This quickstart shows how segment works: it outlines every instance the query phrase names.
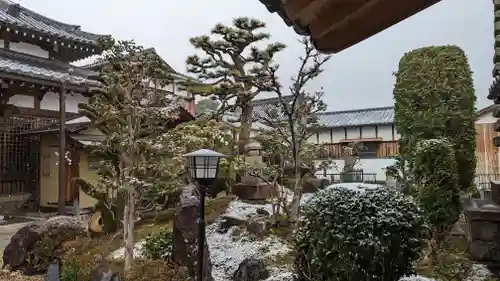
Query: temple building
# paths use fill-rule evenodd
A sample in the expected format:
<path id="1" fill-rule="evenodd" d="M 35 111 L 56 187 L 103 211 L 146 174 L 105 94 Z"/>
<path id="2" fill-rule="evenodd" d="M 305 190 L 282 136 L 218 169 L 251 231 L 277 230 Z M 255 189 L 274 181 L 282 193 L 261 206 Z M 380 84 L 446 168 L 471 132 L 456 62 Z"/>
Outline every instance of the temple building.
<path id="1" fill-rule="evenodd" d="M 102 134 L 94 129 L 87 118 L 78 114 L 78 104 L 88 102 L 90 88 L 99 85 L 97 81 L 99 66 L 95 64 L 79 67 L 71 63 L 92 56 L 102 54 L 102 41 L 108 39 L 108 35 L 93 34 L 82 30 L 80 26 L 63 23 L 44 16 L 8 0 L 0 0 L 0 206 L 0 210 L 7 209 L 24 208 L 39 211 L 56 211 L 66 214 L 72 210 L 92 207 L 96 200 L 74 188 L 71 180 L 74 176 L 92 180 L 97 176 L 88 153 L 88 145 L 103 138 Z M 194 111 L 194 101 L 187 92 L 177 91 L 175 84 L 170 91 L 184 98 L 185 103 L 181 111 L 181 120 L 190 120 Z M 189 79 L 181 74 L 175 73 L 178 80 Z"/>
<path id="2" fill-rule="evenodd" d="M 69 118 L 78 112 L 78 103 L 87 101 L 89 88 L 98 84 L 91 78 L 96 76 L 96 72 L 71 65 L 70 63 L 102 52 L 99 42 L 108 36 L 85 32 L 79 26 L 63 23 L 44 16 L 8 0 L 0 0 L 0 174 L 0 205 L 4 208 L 18 207 L 25 205 L 38 209 L 40 194 L 40 145 L 39 136 L 21 134 L 27 131 Z M 66 140 L 64 136 L 59 143 L 65 152 Z M 62 178 L 66 177 L 64 169 L 60 169 L 63 173 Z M 63 126 L 63 136 L 66 130 Z"/>

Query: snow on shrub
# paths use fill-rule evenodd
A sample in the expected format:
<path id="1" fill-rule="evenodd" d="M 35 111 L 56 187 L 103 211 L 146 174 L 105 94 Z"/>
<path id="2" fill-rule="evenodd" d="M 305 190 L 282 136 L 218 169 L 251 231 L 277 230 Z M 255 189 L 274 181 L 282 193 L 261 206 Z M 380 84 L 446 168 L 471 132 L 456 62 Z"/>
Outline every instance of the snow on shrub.
<path id="1" fill-rule="evenodd" d="M 313 280 L 398 280 L 400 277 L 414 273 L 413 262 L 419 257 L 427 230 L 425 219 L 416 203 L 412 198 L 382 187 L 375 189 L 363 189 L 362 192 L 348 188 L 338 187 L 332 187 L 318 192 L 304 207 L 303 214 L 294 237 L 295 263 L 295 268 L 299 281 Z"/>
<path id="2" fill-rule="evenodd" d="M 417 275 L 413 275 L 411 276 L 406 276 L 399 279 L 399 281 L 436 281 L 435 279 L 429 278 L 423 276 Z"/>

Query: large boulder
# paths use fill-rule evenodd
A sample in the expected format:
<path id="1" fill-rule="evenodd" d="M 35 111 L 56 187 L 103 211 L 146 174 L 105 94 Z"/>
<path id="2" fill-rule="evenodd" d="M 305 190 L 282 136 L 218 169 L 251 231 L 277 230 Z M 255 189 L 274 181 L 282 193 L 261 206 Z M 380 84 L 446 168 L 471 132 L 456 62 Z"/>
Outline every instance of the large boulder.
<path id="1" fill-rule="evenodd" d="M 200 209 L 199 200 L 195 198 L 184 198 L 176 210 L 174 217 L 172 238 L 173 242 L 173 249 L 172 258 L 174 262 L 187 267 L 189 276 L 197 280 L 198 269 L 197 271 L 198 251 L 198 223 L 200 215 Z M 212 267 L 208 245 L 205 237 L 203 255 L 203 281 L 213 281 L 212 272 Z"/>
<path id="2" fill-rule="evenodd" d="M 264 280 L 269 278 L 270 274 L 262 260 L 251 258 L 247 258 L 241 262 L 238 268 L 233 275 L 233 281 L 257 281 Z"/>
<path id="3" fill-rule="evenodd" d="M 61 243 L 72 240 L 77 236 L 85 235 L 86 231 L 86 226 L 81 220 L 75 217 L 65 216 L 58 216 L 42 221 L 36 221 L 26 225 L 18 230 L 12 237 L 10 242 L 3 251 L 3 266 L 15 270 L 22 270 L 26 274 L 33 274 L 45 272 L 54 259 L 58 257 Z"/>

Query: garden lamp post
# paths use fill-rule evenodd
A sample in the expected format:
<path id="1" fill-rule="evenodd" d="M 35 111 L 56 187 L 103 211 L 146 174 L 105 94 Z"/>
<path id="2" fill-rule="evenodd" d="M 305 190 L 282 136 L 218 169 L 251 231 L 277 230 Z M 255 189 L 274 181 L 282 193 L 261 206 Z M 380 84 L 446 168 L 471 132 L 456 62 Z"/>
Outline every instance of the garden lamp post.
<path id="1" fill-rule="evenodd" d="M 200 196 L 200 215 L 198 225 L 198 281 L 203 281 L 203 270 L 204 250 L 205 232 L 204 211 L 206 188 L 211 186 L 217 177 L 219 170 L 219 165 L 220 159 L 226 157 L 225 155 L 208 149 L 202 149 L 184 155 L 188 160 L 188 169 L 192 178 L 198 183 Z"/>

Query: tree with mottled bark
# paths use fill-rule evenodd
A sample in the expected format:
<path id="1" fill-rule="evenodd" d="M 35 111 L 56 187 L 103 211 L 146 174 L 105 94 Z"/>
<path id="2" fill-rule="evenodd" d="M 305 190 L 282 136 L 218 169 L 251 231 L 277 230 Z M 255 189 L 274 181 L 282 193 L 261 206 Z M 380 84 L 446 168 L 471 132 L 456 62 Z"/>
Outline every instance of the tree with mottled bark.
<path id="1" fill-rule="evenodd" d="M 331 58 L 320 54 L 316 51 L 308 38 L 302 38 L 301 42 L 304 47 L 304 55 L 300 57 L 300 65 L 295 75 L 291 79 L 291 84 L 287 92 L 279 81 L 277 74 L 278 66 L 268 66 L 261 76 L 259 87 L 268 89 L 276 94 L 278 101 L 275 107 L 271 107 L 257 118 L 258 122 L 265 126 L 259 133 L 257 139 L 271 153 L 279 152 L 283 163 L 293 166 L 295 178 L 292 203 L 290 209 L 291 220 L 295 222 L 298 218 L 302 194 L 303 168 L 311 168 L 313 174 L 317 167 L 315 162 L 319 157 L 321 147 L 307 142 L 315 133 L 319 126 L 317 114 L 326 110 L 326 105 L 322 100 L 324 93 L 320 91 L 311 91 L 307 89 L 308 84 L 320 75 L 323 71 L 323 65 Z M 325 162 L 320 166 L 324 167 Z"/>
<path id="2" fill-rule="evenodd" d="M 202 87 L 206 90 L 200 91 L 200 95 L 216 97 L 222 103 L 215 114 L 219 116 L 226 111 L 241 113 L 238 146 L 238 151 L 240 155 L 245 153 L 245 146 L 248 142 L 252 124 L 252 106 L 251 101 L 260 93 L 268 90 L 261 81 L 263 72 L 270 67 L 276 54 L 285 48 L 285 44 L 277 43 L 271 43 L 263 47 L 259 47 L 261 42 L 270 38 L 270 34 L 259 32 L 266 26 L 264 22 L 254 19 L 242 17 L 233 20 L 233 25 L 229 26 L 219 23 L 211 30 L 211 36 L 205 35 L 189 39 L 193 46 L 206 54 L 203 58 L 195 54 L 187 58 L 188 71 L 197 75 L 199 80 L 209 84 L 209 87 Z"/>
<path id="3" fill-rule="evenodd" d="M 161 59 L 153 53 L 146 52 L 132 41 L 119 41 L 114 43 L 107 53 L 103 56 L 103 67 L 100 74 L 102 87 L 92 90 L 93 94 L 88 104 L 80 104 L 81 111 L 92 120 L 92 125 L 104 133 L 104 140 L 92 146 L 94 153 L 100 156 L 102 160 L 98 167 L 98 180 L 96 184 L 87 183 L 80 179 L 76 183 L 93 197 L 101 199 L 109 209 L 113 209 L 113 204 L 118 194 L 124 194 L 125 207 L 123 213 L 123 230 L 125 245 L 125 270 L 131 269 L 133 258 L 133 234 L 136 217 L 139 212 L 140 202 L 152 191 L 153 195 L 164 194 L 186 185 L 184 175 L 187 160 L 183 155 L 191 151 L 208 147 L 217 149 L 226 147 L 231 136 L 227 134 L 224 124 L 213 120 L 198 120 L 178 125 L 182 101 L 162 89 L 173 81 L 169 70 Z"/>

